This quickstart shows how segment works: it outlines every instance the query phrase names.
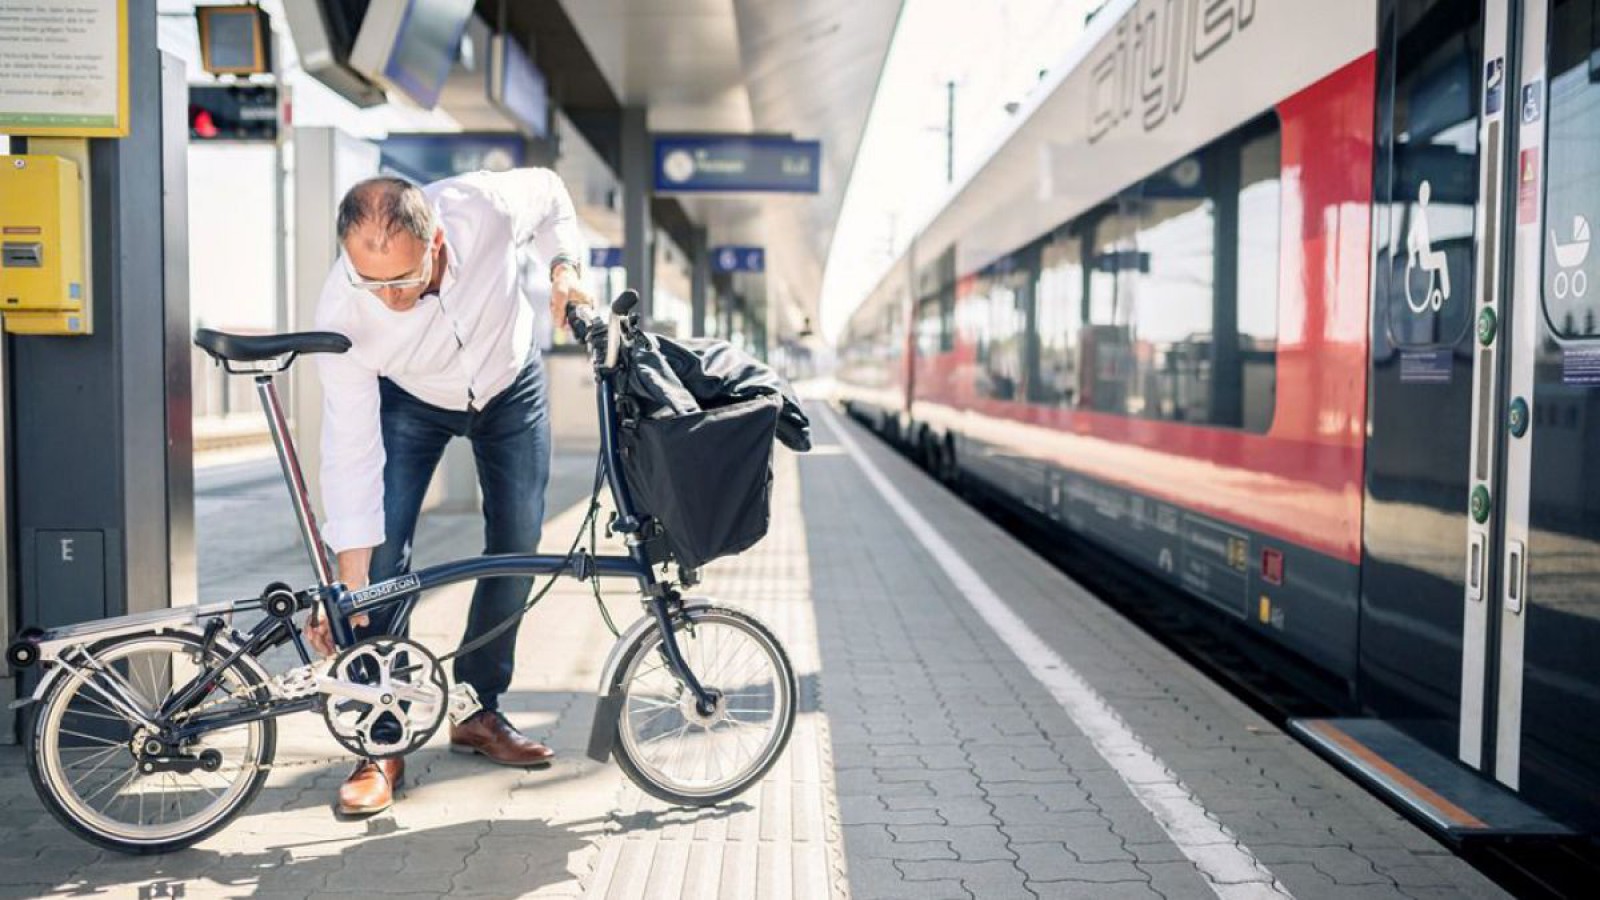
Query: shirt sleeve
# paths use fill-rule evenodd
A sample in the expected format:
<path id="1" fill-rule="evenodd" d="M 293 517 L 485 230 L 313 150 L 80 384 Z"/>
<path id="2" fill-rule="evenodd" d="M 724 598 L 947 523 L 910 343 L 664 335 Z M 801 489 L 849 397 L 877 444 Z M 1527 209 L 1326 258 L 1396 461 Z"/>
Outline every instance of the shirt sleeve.
<path id="1" fill-rule="evenodd" d="M 505 201 L 513 216 L 513 227 L 516 241 L 519 245 L 534 244 L 540 257 L 549 262 L 563 257 L 577 265 L 584 257 L 584 245 L 573 203 L 563 182 L 553 170 L 542 168 L 526 168 L 488 175 L 489 183 Z"/>
<path id="2" fill-rule="evenodd" d="M 382 545 L 385 535 L 383 474 L 385 458 L 380 421 L 380 401 L 377 375 L 349 353 L 317 355 L 317 361 L 323 392 L 320 486 L 326 517 L 322 537 L 335 552 Z"/>

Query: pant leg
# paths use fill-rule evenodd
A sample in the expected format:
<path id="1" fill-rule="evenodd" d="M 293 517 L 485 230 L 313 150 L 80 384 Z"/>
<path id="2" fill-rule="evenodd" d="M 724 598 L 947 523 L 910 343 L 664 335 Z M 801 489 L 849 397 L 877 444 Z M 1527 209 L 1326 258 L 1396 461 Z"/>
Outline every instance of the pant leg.
<path id="1" fill-rule="evenodd" d="M 420 401 L 386 379 L 380 381 L 380 405 L 381 431 L 385 454 L 384 483 L 385 542 L 373 550 L 368 576 L 372 584 L 410 572 L 414 534 L 423 499 L 450 438 L 464 432 L 468 414 L 443 410 Z M 392 606 L 371 615 L 369 625 L 356 629 L 357 639 L 392 633 L 405 634 L 407 623 L 394 621 L 401 606 Z"/>
<path id="2" fill-rule="evenodd" d="M 448 411 L 423 403 L 386 379 L 380 379 L 380 423 L 385 454 L 384 487 L 385 540 L 374 550 L 369 566 L 369 580 L 375 583 L 410 571 L 412 542 L 423 498 L 449 440 L 465 428 L 466 414 Z M 407 634 L 409 617 L 400 615 L 409 605 L 404 603 L 369 613 L 369 624 L 353 629 L 357 640 L 391 634 Z M 373 738 L 383 741 L 399 741 L 402 731 L 399 722 L 387 713 L 373 724 Z M 370 681 L 377 676 L 376 670 L 355 673 Z"/>
<path id="3" fill-rule="evenodd" d="M 536 358 L 507 390 L 495 398 L 475 420 L 468 436 L 473 446 L 483 498 L 486 553 L 533 553 L 538 547 L 544 513 L 544 498 L 549 472 L 550 438 L 546 387 L 542 363 Z M 472 685 L 485 709 L 497 709 L 499 698 L 511 682 L 518 622 L 479 649 L 454 660 L 455 679 Z M 527 577 L 482 579 L 475 588 L 463 642 L 475 639 L 523 608 L 534 580 Z"/>

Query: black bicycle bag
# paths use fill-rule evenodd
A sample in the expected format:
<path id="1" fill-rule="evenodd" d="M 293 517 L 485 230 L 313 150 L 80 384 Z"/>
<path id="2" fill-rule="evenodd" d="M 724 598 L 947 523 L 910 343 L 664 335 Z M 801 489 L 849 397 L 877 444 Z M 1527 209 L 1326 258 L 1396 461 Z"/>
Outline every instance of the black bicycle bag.
<path id="1" fill-rule="evenodd" d="M 763 539 L 769 527 L 774 442 L 783 402 L 775 393 L 724 406 L 675 415 L 644 416 L 624 421 L 618 431 L 625 479 L 636 505 L 659 522 L 673 557 L 685 568 L 698 569 L 714 559 L 743 551 Z"/>

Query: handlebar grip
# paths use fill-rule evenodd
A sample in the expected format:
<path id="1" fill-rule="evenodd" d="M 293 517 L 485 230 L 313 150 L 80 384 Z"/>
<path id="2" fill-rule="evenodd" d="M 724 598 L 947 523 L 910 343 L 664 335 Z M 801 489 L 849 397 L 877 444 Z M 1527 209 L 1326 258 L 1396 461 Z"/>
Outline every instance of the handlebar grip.
<path id="1" fill-rule="evenodd" d="M 623 324 L 639 303 L 640 297 L 636 291 L 629 289 L 618 296 L 611 306 L 612 314 L 608 321 L 603 321 L 591 306 L 568 303 L 565 311 L 567 323 L 578 340 L 589 345 L 595 356 L 597 367 L 606 370 L 615 369 L 624 339 Z M 602 343 L 601 334 L 596 329 L 604 329 Z"/>
<path id="2" fill-rule="evenodd" d="M 566 307 L 566 320 L 575 337 L 582 341 L 586 340 L 591 329 L 600 325 L 600 319 L 591 308 L 572 303 L 568 303 Z"/>
<path id="3" fill-rule="evenodd" d="M 621 314 L 614 314 L 609 321 L 608 326 L 604 358 L 604 368 L 611 370 L 616 368 L 623 339 L 622 327 L 625 315 Z M 634 295 L 636 300 L 638 295 Z"/>
<path id="4" fill-rule="evenodd" d="M 633 289 L 626 289 L 613 302 L 611 308 L 613 315 L 624 316 L 632 312 L 640 302 L 640 297 L 637 291 Z"/>

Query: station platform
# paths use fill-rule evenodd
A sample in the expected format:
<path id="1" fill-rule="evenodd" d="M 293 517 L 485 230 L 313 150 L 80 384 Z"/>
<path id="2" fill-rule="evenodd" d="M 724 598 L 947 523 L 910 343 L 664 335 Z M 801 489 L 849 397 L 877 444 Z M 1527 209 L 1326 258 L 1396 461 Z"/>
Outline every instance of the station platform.
<path id="1" fill-rule="evenodd" d="M 0 896 L 512 896 L 627 898 L 1009 898 L 1498 897 L 1504 894 L 1472 868 L 1094 598 L 857 426 L 814 403 L 815 450 L 802 456 L 779 449 L 771 533 L 753 551 L 709 566 L 700 593 L 755 612 L 787 644 L 801 682 L 801 711 L 788 752 L 759 788 L 719 809 L 673 811 L 637 792 L 617 768 L 584 757 L 597 678 L 610 641 L 585 584 L 562 582 L 522 625 L 515 685 L 502 704 L 513 722 L 558 749 L 557 765 L 543 772 L 506 769 L 447 753 L 442 736 L 410 759 L 407 782 L 392 810 L 362 821 L 336 818 L 331 799 L 348 766 L 316 717 L 281 719 L 279 765 L 250 812 L 195 850 L 142 859 L 101 852 L 67 834 L 34 798 L 20 748 L 0 746 Z M 309 578 L 273 459 L 206 468 L 196 475 L 202 598 L 254 595 L 268 580 Z M 544 546 L 564 551 L 583 515 L 594 457 L 583 448 L 561 448 L 554 465 Z M 419 566 L 477 552 L 481 530 L 475 515 L 428 515 L 415 542 Z M 464 619 L 468 588 L 445 589 L 418 607 L 414 635 L 441 651 L 454 644 Z M 609 599 L 620 623 L 634 618 L 633 600 L 618 590 Z"/>

